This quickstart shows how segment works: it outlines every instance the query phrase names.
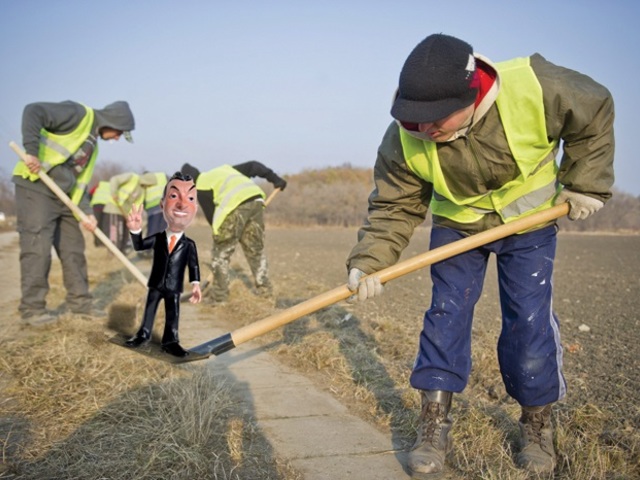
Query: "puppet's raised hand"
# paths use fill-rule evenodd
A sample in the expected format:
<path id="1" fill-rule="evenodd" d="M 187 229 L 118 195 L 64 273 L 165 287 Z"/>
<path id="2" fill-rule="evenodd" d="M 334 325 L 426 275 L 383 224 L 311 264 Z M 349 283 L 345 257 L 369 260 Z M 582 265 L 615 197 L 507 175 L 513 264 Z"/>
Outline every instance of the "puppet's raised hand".
<path id="1" fill-rule="evenodd" d="M 130 212 L 126 220 L 127 228 L 131 231 L 140 231 L 142 228 L 142 212 L 143 208 L 142 204 L 139 205 L 133 204 Z"/>

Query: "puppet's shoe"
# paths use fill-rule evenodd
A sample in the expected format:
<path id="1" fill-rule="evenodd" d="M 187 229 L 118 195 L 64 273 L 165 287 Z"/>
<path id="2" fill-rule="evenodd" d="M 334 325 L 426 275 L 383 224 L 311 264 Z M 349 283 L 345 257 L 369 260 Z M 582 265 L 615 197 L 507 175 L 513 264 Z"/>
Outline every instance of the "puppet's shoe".
<path id="1" fill-rule="evenodd" d="M 189 352 L 181 347 L 178 342 L 170 342 L 161 346 L 162 351 L 174 356 L 179 357 L 184 357 L 189 355 Z"/>
<path id="2" fill-rule="evenodd" d="M 150 339 L 142 336 L 137 335 L 124 342 L 124 345 L 131 348 L 137 348 L 144 344 L 148 343 Z"/>

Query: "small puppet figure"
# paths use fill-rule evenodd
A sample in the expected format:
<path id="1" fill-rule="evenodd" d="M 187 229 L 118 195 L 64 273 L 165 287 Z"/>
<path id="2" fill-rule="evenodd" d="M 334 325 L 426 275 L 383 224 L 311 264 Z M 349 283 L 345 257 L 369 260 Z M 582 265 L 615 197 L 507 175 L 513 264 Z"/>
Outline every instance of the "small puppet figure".
<path id="1" fill-rule="evenodd" d="M 161 344 L 163 351 L 178 357 L 188 356 L 189 352 L 180 347 L 178 334 L 180 299 L 183 288 L 185 270 L 188 266 L 189 279 L 192 284 L 192 295 L 190 299 L 192 303 L 199 303 L 202 297 L 199 284 L 200 276 L 196 243 L 185 235 L 184 231 L 193 220 L 197 211 L 196 186 L 191 176 L 176 172 L 170 179 L 165 188 L 161 203 L 163 214 L 168 225 L 168 229 L 142 239 L 142 205 L 133 205 L 130 213 L 127 218 L 127 226 L 130 231 L 133 247 L 137 251 L 153 248 L 154 252 L 152 269 L 148 282 L 148 291 L 142 323 L 137 333 L 124 344 L 129 347 L 136 348 L 150 341 L 155 316 L 160 300 L 164 300 L 165 310 L 165 326 Z"/>

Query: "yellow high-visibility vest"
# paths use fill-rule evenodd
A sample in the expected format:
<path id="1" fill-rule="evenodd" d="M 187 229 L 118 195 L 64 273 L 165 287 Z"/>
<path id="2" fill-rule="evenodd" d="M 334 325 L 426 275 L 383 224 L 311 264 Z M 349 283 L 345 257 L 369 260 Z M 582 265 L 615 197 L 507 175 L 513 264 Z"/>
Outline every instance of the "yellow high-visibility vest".
<path id="1" fill-rule="evenodd" d="M 40 143 L 38 157 L 42 164 L 42 168 L 47 172 L 52 168 L 65 162 L 81 147 L 90 134 L 94 119 L 94 110 L 83 105 L 86 110 L 86 114 L 74 131 L 66 134 L 56 134 L 46 131 L 43 127 L 40 131 Z M 92 176 L 98 152 L 97 141 L 93 153 L 85 167 L 76 179 L 76 183 L 69 195 L 74 204 L 78 205 L 85 191 Z M 32 174 L 24 162 L 18 161 L 12 173 L 34 182 L 39 179 L 38 174 Z"/>
<path id="2" fill-rule="evenodd" d="M 496 211 L 506 223 L 552 206 L 557 189 L 556 181 L 558 168 L 553 154 L 559 141 L 547 139 L 543 100 L 541 87 L 527 57 L 514 59 L 496 64 L 501 80 L 500 90 L 496 102 L 509 147 L 519 169 L 519 175 L 498 189 L 481 195 L 461 198 L 454 195 L 449 189 L 439 161 L 436 143 L 417 139 L 401 128 L 400 136 L 407 165 L 417 176 L 433 184 L 434 192 L 430 205 L 433 214 L 447 218 L 459 223 L 470 223 L 478 221 L 487 213 Z"/>
<path id="3" fill-rule="evenodd" d="M 144 204 L 146 211 L 160 204 L 165 187 L 167 183 L 167 179 L 166 174 L 162 173 L 156 173 L 152 175 L 154 175 L 157 179 L 156 183 L 145 188 Z"/>
<path id="4" fill-rule="evenodd" d="M 113 203 L 111 194 L 110 183 L 107 181 L 100 181 L 91 198 L 90 204 L 92 207 L 96 205 L 105 205 Z"/>
<path id="5" fill-rule="evenodd" d="M 223 165 L 206 172 L 202 173 L 198 176 L 195 187 L 199 190 L 213 190 L 215 209 L 212 225 L 213 233 L 218 234 L 220 227 L 229 214 L 237 208 L 240 204 L 249 199 L 256 196 L 265 197 L 264 191 L 249 178 L 238 171 L 229 165 Z"/>
<path id="6" fill-rule="evenodd" d="M 144 193 L 142 189 L 139 185 L 139 174 L 131 173 L 126 176 L 118 175 L 111 178 L 111 193 L 117 206 L 128 213 L 132 205 L 141 205 L 144 200 Z M 123 178 L 127 179 L 123 182 Z"/>

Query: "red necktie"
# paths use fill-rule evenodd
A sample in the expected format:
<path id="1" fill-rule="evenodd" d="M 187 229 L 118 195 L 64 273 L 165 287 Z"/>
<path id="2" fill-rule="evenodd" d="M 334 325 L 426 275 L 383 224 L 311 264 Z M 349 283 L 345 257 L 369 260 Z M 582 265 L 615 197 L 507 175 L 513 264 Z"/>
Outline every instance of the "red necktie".
<path id="1" fill-rule="evenodd" d="M 171 235 L 170 240 L 169 246 L 168 247 L 169 253 L 171 253 L 175 246 L 176 242 L 176 235 Z"/>

